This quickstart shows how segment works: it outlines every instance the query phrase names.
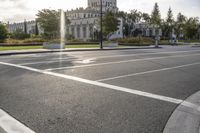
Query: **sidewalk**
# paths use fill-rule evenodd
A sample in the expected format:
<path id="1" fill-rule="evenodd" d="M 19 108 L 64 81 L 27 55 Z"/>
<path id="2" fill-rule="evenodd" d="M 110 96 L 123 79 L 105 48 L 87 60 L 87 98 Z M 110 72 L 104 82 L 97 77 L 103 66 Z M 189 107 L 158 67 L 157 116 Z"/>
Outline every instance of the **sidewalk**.
<path id="1" fill-rule="evenodd" d="M 173 113 L 170 118 L 165 128 L 163 133 L 200 133 L 200 91 L 191 96 L 187 99 L 180 105 L 177 108 Z"/>
<path id="2" fill-rule="evenodd" d="M 135 46 L 133 47 L 120 47 L 116 48 L 112 47 L 105 47 L 104 49 L 94 48 L 68 48 L 61 51 L 64 52 L 71 52 L 75 51 L 73 52 L 78 51 L 95 51 L 110 50 L 119 50 L 134 49 L 151 49 L 156 47 L 152 46 Z M 0 51 L 0 56 L 5 55 L 9 55 L 24 54 L 31 54 L 42 53 L 46 53 L 59 52 L 62 50 L 58 49 L 53 50 L 45 49 L 36 49 L 32 50 L 14 50 L 4 51 Z"/>

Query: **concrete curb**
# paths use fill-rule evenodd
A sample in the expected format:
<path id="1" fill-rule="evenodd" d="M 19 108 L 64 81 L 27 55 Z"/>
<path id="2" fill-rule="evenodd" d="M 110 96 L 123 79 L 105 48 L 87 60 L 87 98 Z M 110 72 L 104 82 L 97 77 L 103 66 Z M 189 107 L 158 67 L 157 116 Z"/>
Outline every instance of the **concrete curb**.
<path id="1" fill-rule="evenodd" d="M 0 128 L 0 133 L 6 133 L 1 127 Z"/>
<path id="2" fill-rule="evenodd" d="M 191 96 L 185 101 L 180 105 L 177 108 L 171 116 L 167 123 L 165 128 L 163 132 L 164 133 L 200 133 L 200 128 L 199 130 L 200 124 L 200 91 Z"/>
<path id="3" fill-rule="evenodd" d="M 194 47 L 200 47 L 200 45 L 193 45 L 195 46 L 191 46 Z"/>
<path id="4" fill-rule="evenodd" d="M 67 49 L 61 51 L 63 52 L 72 52 L 87 51 L 99 51 L 114 50 L 121 50 L 136 49 L 158 49 L 152 46 L 147 46 L 149 47 L 136 47 L 120 48 L 106 48 L 102 49 L 92 48 L 76 49 Z M 60 52 L 60 50 L 51 50 L 39 49 L 37 50 L 20 50 L 10 51 L 0 52 L 0 56 L 10 55 L 25 54 L 30 54 L 45 53 L 49 53 Z M 161 48 L 163 47 L 158 47 Z"/>

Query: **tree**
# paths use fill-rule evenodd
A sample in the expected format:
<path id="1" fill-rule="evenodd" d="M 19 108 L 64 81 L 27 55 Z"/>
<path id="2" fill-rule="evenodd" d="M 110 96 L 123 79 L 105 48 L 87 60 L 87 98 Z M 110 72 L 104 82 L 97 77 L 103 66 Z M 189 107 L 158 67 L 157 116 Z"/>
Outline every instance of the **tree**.
<path id="1" fill-rule="evenodd" d="M 36 20 L 35 27 L 35 35 L 39 35 L 38 22 Z"/>
<path id="2" fill-rule="evenodd" d="M 171 38 L 173 33 L 172 34 L 174 27 L 174 21 L 173 14 L 171 8 L 169 8 L 167 15 L 166 22 L 165 27 L 166 25 L 164 33 L 165 32 L 164 34 L 168 37 Z"/>
<path id="3" fill-rule="evenodd" d="M 159 25 L 160 27 L 161 23 L 161 17 L 158 4 L 156 3 L 155 2 L 154 8 L 151 15 L 151 23 L 155 25 Z"/>
<path id="4" fill-rule="evenodd" d="M 7 38 L 8 32 L 5 25 L 1 24 L 0 25 L 0 42 L 2 42 Z"/>
<path id="5" fill-rule="evenodd" d="M 147 13 L 142 13 L 142 17 L 145 22 L 150 22 L 151 18 L 149 14 Z"/>
<path id="6" fill-rule="evenodd" d="M 154 8 L 151 15 L 151 25 L 152 23 L 155 27 L 155 37 L 156 35 L 155 41 L 156 39 L 155 43 L 155 47 L 158 47 L 158 40 L 159 32 L 159 28 L 161 25 L 161 20 L 162 22 L 161 17 L 158 4 L 156 3 L 155 2 Z"/>
<path id="7" fill-rule="evenodd" d="M 135 10 L 131 10 L 131 12 L 132 13 L 128 14 L 128 16 L 132 21 L 133 22 L 135 23 L 140 21 L 142 17 L 142 13 L 139 11 Z"/>
<path id="8" fill-rule="evenodd" d="M 60 11 L 47 9 L 42 9 L 44 10 L 39 11 L 37 15 L 35 15 L 39 18 L 37 18 L 37 22 L 39 23 L 41 27 L 44 31 L 44 37 L 50 39 L 55 39 L 59 37 L 60 33 L 60 13 L 61 15 Z M 66 16 L 66 24 L 69 24 L 69 21 Z"/>
<path id="9" fill-rule="evenodd" d="M 114 32 L 118 30 L 119 21 L 117 17 L 116 17 L 114 13 L 110 12 L 107 12 L 103 18 L 102 22 L 103 20 L 103 34 L 106 36 L 110 35 L 109 34 Z"/>
<path id="10" fill-rule="evenodd" d="M 198 31 L 198 27 L 199 19 L 197 18 L 192 17 L 188 19 L 185 24 L 184 28 L 185 36 L 189 39 L 196 39 L 198 35 L 197 36 Z"/>
<path id="11" fill-rule="evenodd" d="M 175 23 L 175 32 L 177 35 L 177 37 L 182 38 L 183 36 L 183 31 L 185 23 L 186 23 L 187 17 L 180 13 L 178 13 L 176 22 Z"/>

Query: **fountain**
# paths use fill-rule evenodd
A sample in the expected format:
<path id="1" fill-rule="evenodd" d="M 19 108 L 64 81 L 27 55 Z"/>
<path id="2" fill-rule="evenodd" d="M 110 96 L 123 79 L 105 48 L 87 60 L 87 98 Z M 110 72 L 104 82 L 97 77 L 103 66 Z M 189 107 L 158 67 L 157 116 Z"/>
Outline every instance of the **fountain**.
<path id="1" fill-rule="evenodd" d="M 61 11 L 60 24 L 60 48 L 61 50 L 65 48 L 65 43 L 66 29 L 65 15 L 65 13 L 62 9 Z"/>
<path id="2" fill-rule="evenodd" d="M 66 31 L 65 12 L 62 10 L 60 10 L 60 42 L 47 42 L 43 44 L 43 47 L 49 49 L 60 49 L 61 52 L 64 48 L 65 50 L 65 41 Z"/>

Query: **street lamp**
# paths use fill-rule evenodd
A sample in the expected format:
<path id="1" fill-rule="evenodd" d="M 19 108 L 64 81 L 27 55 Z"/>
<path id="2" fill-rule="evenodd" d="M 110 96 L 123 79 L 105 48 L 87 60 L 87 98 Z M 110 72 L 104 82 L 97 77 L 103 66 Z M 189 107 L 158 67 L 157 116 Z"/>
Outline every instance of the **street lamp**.
<path id="1" fill-rule="evenodd" d="M 103 7 L 102 3 L 103 5 L 102 0 L 100 0 L 100 49 L 103 49 L 103 33 L 102 28 L 103 22 L 102 24 L 103 16 L 103 12 L 102 9 L 103 11 Z"/>

